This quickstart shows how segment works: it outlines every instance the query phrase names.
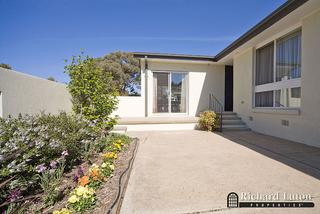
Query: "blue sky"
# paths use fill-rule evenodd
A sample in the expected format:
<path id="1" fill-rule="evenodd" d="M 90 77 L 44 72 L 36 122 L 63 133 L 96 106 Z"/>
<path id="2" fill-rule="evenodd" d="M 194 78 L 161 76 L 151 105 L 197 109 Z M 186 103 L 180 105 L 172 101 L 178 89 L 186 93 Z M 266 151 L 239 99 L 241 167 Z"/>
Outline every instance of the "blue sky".
<path id="1" fill-rule="evenodd" d="M 0 63 L 9 63 L 15 70 L 45 78 L 52 76 L 60 82 L 68 82 L 68 76 L 63 73 L 65 64 L 64 59 L 68 59 L 73 55 L 78 55 L 83 48 L 86 54 L 95 57 L 102 56 L 110 52 L 119 50 L 124 51 L 137 51 L 213 55 L 217 53 L 286 1 L 283 0 L 153 0 L 0 0 L 0 25 L 2 30 L 0 34 Z"/>

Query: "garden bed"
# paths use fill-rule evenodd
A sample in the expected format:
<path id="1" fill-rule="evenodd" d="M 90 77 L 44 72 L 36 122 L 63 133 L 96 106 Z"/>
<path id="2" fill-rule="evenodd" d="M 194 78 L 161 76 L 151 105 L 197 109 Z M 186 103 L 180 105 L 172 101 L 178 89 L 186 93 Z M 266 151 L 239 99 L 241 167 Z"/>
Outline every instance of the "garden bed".
<path id="1" fill-rule="evenodd" d="M 133 162 L 135 153 L 138 145 L 138 140 L 134 139 L 132 143 L 128 147 L 126 151 L 119 154 L 118 158 L 115 162 L 115 169 L 113 177 L 111 177 L 103 187 L 97 191 L 98 198 L 97 202 L 95 209 L 90 213 L 105 214 L 109 211 L 115 211 L 120 207 L 117 205 L 121 205 L 121 198 L 125 190 L 128 179 L 129 179 L 131 167 Z M 120 182 L 120 189 L 119 186 L 119 181 Z M 121 181 L 120 179 L 121 176 Z M 118 196 L 119 193 L 119 198 Z"/>
<path id="2" fill-rule="evenodd" d="M 118 207 L 121 197 L 118 198 L 118 191 L 121 196 L 125 187 L 130 171 L 130 167 L 133 161 L 135 151 L 138 145 L 138 139 L 133 139 L 131 143 L 125 147 L 123 151 L 119 153 L 117 158 L 114 162 L 115 169 L 112 176 L 108 178 L 106 182 L 98 189 L 96 191 L 96 203 L 93 209 L 86 211 L 86 213 L 98 213 L 104 214 L 109 212 L 107 211 L 117 211 Z M 76 167 L 72 172 L 65 174 L 63 181 L 63 188 L 64 188 L 70 191 L 76 187 L 76 183 L 72 182 L 73 176 L 77 171 Z M 42 213 L 51 213 L 55 210 L 60 210 L 65 207 L 68 203 L 68 195 L 62 200 L 53 206 L 43 210 Z M 89 164 L 86 162 L 80 165 L 84 170 L 84 174 L 89 171 Z M 36 203 L 29 208 L 30 213 L 34 212 L 40 204 Z M 96 159 L 96 163 L 101 165 L 101 160 L 98 156 Z M 122 174 L 121 185 L 119 190 L 119 184 L 120 178 Z"/>
<path id="3" fill-rule="evenodd" d="M 0 207 L 1 213 L 50 213 L 59 214 L 82 213 L 105 213 L 110 207 L 118 197 L 119 185 L 119 180 L 130 165 L 137 145 L 137 140 L 124 135 L 110 133 L 104 135 L 87 121 L 71 115 L 61 114 L 57 116 L 48 115 L 30 116 L 13 119 L 0 120 L 0 182 L 1 200 Z"/>

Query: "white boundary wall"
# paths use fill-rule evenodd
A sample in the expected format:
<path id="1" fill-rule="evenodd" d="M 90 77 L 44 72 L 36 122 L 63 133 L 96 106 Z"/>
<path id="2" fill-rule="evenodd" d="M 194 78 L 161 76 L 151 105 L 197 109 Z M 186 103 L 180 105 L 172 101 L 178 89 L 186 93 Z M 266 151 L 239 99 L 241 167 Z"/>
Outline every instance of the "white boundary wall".
<path id="1" fill-rule="evenodd" d="M 56 114 L 62 111 L 71 112 L 72 108 L 71 97 L 67 89 L 65 84 L 60 83 L 25 74 L 11 70 L 0 68 L 0 89 L 1 93 L 0 98 L 0 117 L 6 117 L 11 116 L 15 117 L 19 115 L 19 113 L 24 114 L 36 114 L 42 111 L 49 113 Z"/>

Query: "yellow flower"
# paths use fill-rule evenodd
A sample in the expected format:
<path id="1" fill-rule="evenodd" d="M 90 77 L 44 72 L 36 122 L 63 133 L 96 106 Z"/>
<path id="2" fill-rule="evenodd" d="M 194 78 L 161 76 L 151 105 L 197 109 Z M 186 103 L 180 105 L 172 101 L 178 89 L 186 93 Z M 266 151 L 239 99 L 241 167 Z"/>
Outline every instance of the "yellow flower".
<path id="1" fill-rule="evenodd" d="M 117 158 L 117 154 L 116 154 L 113 152 L 108 152 L 102 155 L 105 159 L 106 158 L 112 159 L 112 158 L 116 159 Z"/>
<path id="2" fill-rule="evenodd" d="M 86 188 L 82 186 L 78 186 L 80 187 L 76 188 L 75 192 L 77 196 L 83 196 L 81 195 L 85 194 L 86 190 Z"/>
<path id="3" fill-rule="evenodd" d="M 116 167 L 112 164 L 109 165 L 109 166 L 111 170 L 114 170 L 115 168 Z"/>
<path id="4" fill-rule="evenodd" d="M 79 199 L 76 195 L 72 195 L 68 200 L 69 203 L 75 203 L 79 201 Z"/>
<path id="5" fill-rule="evenodd" d="M 60 214 L 71 214 L 73 213 L 69 210 L 65 208 L 62 208 L 60 212 L 62 213 Z"/>
<path id="6" fill-rule="evenodd" d="M 53 214 L 61 214 L 61 212 L 59 211 L 53 211 Z"/>
<path id="7" fill-rule="evenodd" d="M 108 165 L 105 163 L 104 162 L 101 166 L 102 168 L 106 168 Z"/>
<path id="8" fill-rule="evenodd" d="M 89 198 L 93 196 L 95 192 L 92 188 L 86 188 L 86 190 L 83 196 L 85 198 Z"/>
<path id="9" fill-rule="evenodd" d="M 118 149 L 121 150 L 121 144 L 117 143 L 112 144 Z"/>

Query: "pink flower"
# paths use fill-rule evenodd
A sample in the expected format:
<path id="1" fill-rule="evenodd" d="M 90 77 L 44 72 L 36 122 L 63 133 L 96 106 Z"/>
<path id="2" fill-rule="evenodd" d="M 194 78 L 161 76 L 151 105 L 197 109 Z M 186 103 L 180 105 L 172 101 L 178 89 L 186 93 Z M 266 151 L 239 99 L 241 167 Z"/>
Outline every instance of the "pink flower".
<path id="1" fill-rule="evenodd" d="M 50 162 L 50 166 L 52 169 L 56 169 L 57 167 L 57 162 L 54 160 Z"/>
<path id="2" fill-rule="evenodd" d="M 37 166 L 36 169 L 38 173 L 41 173 L 43 172 L 48 168 L 44 165 L 46 164 L 41 164 Z"/>

